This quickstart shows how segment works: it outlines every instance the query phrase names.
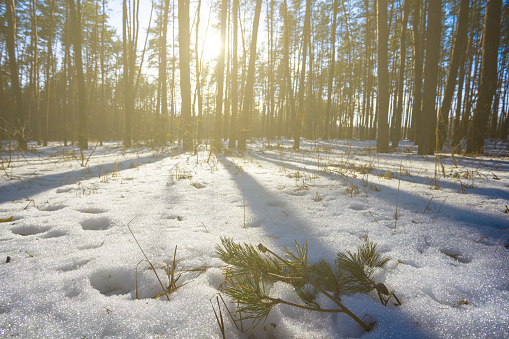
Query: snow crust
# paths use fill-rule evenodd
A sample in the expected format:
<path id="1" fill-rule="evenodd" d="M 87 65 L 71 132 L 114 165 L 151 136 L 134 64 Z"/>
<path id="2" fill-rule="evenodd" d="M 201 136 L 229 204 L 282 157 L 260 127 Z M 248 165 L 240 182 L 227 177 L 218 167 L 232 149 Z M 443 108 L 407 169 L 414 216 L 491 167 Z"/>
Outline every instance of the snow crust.
<path id="1" fill-rule="evenodd" d="M 509 225 L 509 165 L 505 143 L 491 144 L 491 156 L 467 157 L 445 153 L 434 156 L 417 156 L 415 146 L 405 141 L 397 152 L 376 155 L 374 142 L 302 141 L 300 151 L 292 150 L 290 142 L 252 140 L 244 156 L 227 150 L 217 156 L 202 145 L 196 154 L 183 153 L 177 145 L 162 150 L 143 147 L 127 149 L 114 142 L 86 151 L 83 158 L 77 149 L 55 143 L 43 148 L 30 143 L 30 154 L 9 153 L 5 144 L 1 155 L 0 214 L 0 337 L 51 338 L 94 338 L 113 337 L 136 338 L 221 338 L 212 307 L 224 281 L 221 262 L 214 251 L 222 236 L 254 245 L 260 243 L 277 252 L 284 246 L 307 242 L 310 263 L 322 258 L 332 263 L 339 251 L 355 251 L 366 237 L 378 244 L 383 255 L 391 257 L 388 268 L 377 272 L 375 279 L 394 291 L 403 305 L 381 305 L 376 293 L 342 296 L 342 302 L 365 322 L 377 322 L 371 332 L 366 332 L 347 315 L 311 312 L 282 305 L 276 306 L 264 323 L 251 333 L 238 331 L 223 309 L 227 338 L 480 338 L 509 338 L 509 250 L 503 246 L 509 242 L 505 229 L 478 242 L 482 238 Z M 153 299 L 163 291 L 157 278 L 129 230 L 128 224 L 165 286 L 169 283 L 165 267 L 172 264 L 176 246 L 177 269 L 183 273 L 177 285 L 185 284 L 170 295 Z M 269 288 L 269 295 L 299 303 L 290 284 L 278 283 Z M 318 300 L 322 307 L 334 308 L 328 299 Z"/>

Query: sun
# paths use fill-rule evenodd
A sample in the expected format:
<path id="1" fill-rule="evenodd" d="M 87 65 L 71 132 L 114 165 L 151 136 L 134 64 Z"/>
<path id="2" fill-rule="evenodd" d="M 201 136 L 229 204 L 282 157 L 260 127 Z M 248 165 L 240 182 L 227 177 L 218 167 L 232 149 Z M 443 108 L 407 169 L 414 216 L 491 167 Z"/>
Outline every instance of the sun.
<path id="1" fill-rule="evenodd" d="M 223 45 L 221 41 L 219 33 L 209 29 L 206 33 L 201 42 L 199 46 L 200 52 L 199 50 L 200 55 L 203 55 L 203 61 L 208 61 L 213 60 L 217 58 L 220 52 Z"/>

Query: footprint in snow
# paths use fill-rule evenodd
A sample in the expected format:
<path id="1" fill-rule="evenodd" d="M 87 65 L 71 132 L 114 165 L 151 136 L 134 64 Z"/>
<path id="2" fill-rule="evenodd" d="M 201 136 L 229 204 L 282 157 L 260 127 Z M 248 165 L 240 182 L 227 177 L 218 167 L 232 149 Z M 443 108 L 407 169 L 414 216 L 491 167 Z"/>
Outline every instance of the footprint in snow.
<path id="1" fill-rule="evenodd" d="M 84 220 L 80 222 L 80 224 L 84 230 L 105 230 L 109 229 L 112 225 L 112 223 L 109 217 L 97 217 L 95 218 L 89 218 Z"/>
<path id="2" fill-rule="evenodd" d="M 82 213 L 97 214 L 105 213 L 109 210 L 99 208 L 91 207 L 90 208 L 86 208 L 78 210 Z"/>
<path id="3" fill-rule="evenodd" d="M 285 205 L 283 201 L 275 199 L 269 199 L 268 201 L 267 199 L 266 205 L 270 207 L 283 207 Z"/>
<path id="4" fill-rule="evenodd" d="M 52 230 L 48 232 L 41 237 L 46 238 L 55 238 L 64 236 L 68 234 L 66 231 L 62 230 L 55 229 L 57 230 Z"/>
<path id="5" fill-rule="evenodd" d="M 62 272 L 68 272 L 72 271 L 77 270 L 86 265 L 90 260 L 87 260 L 81 259 L 65 265 L 61 266 L 58 270 Z"/>
<path id="6" fill-rule="evenodd" d="M 73 190 L 73 187 L 69 186 L 65 187 L 61 187 L 56 189 L 56 193 L 64 193 L 69 192 Z"/>
<path id="7" fill-rule="evenodd" d="M 123 295 L 130 294 L 131 290 L 136 286 L 136 282 L 134 272 L 121 268 L 113 268 L 111 269 L 105 269 L 99 270 L 91 274 L 90 278 L 90 282 L 93 288 L 97 290 L 102 294 L 106 296 Z"/>
<path id="8" fill-rule="evenodd" d="M 39 210 L 42 211 L 56 211 L 62 209 L 63 209 L 68 206 L 61 204 L 51 204 L 47 205 L 38 207 Z"/>
<path id="9" fill-rule="evenodd" d="M 360 211 L 368 209 L 368 206 L 361 204 L 354 204 L 356 203 L 349 205 L 349 209 L 351 209 L 356 211 Z"/>
<path id="10" fill-rule="evenodd" d="M 34 235 L 46 232 L 51 228 L 46 226 L 41 226 L 30 225 L 26 226 L 20 226 L 11 228 L 11 232 L 22 236 L 27 236 Z"/>

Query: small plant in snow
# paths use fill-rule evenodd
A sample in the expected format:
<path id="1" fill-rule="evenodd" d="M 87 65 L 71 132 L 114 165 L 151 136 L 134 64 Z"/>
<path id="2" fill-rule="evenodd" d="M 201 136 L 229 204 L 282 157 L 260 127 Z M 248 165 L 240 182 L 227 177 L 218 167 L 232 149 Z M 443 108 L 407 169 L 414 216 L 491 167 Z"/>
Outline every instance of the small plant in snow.
<path id="1" fill-rule="evenodd" d="M 331 313 L 346 313 L 367 331 L 371 330 L 374 323 L 367 324 L 342 304 L 340 296 L 355 293 L 366 293 L 376 290 L 382 303 L 386 305 L 391 297 L 395 296 L 384 284 L 375 282 L 373 275 L 375 269 L 384 267 L 390 258 L 381 256 L 375 244 L 367 240 L 359 246 L 356 253 L 347 252 L 338 254 L 335 264 L 331 265 L 323 259 L 316 264 L 308 263 L 307 254 L 308 250 L 306 245 L 296 243 L 294 249 L 283 248 L 284 255 L 280 256 L 261 244 L 256 247 L 246 244 L 237 244 L 228 238 L 222 238 L 222 246 L 215 247 L 219 256 L 226 264 L 225 275 L 224 292 L 235 300 L 238 305 L 236 313 L 240 314 L 240 320 L 249 319 L 253 321 L 251 329 L 267 318 L 272 308 L 279 304 L 290 306 L 311 311 Z M 278 281 L 293 285 L 296 295 L 303 302 L 299 304 L 278 298 L 271 297 L 267 292 L 267 287 Z M 320 294 L 326 297 L 336 304 L 338 308 L 326 309 L 321 307 L 317 302 L 317 298 Z"/>

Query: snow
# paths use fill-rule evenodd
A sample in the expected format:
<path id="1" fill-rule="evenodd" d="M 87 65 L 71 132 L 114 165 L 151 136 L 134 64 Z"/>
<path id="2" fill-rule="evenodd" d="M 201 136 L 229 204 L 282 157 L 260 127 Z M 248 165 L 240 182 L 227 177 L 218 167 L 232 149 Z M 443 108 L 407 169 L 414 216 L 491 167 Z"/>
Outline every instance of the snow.
<path id="1" fill-rule="evenodd" d="M 310 263 L 322 258 L 332 263 L 338 252 L 355 251 L 366 237 L 378 244 L 383 255 L 392 257 L 387 268 L 376 273 L 375 279 L 394 291 L 403 305 L 382 305 L 375 293 L 342 296 L 342 303 L 366 322 L 376 321 L 373 331 L 367 333 L 347 315 L 311 312 L 279 304 L 253 333 L 240 333 L 222 308 L 228 338 L 333 338 L 355 337 L 370 338 L 509 338 L 509 252 L 503 230 L 479 241 L 484 237 L 509 225 L 509 165 L 506 143 L 490 143 L 489 155 L 472 157 L 442 153 L 437 156 L 417 156 L 415 146 L 405 141 L 397 152 L 376 155 L 374 142 L 302 140 L 300 152 L 292 149 L 289 141 L 251 140 L 244 155 L 226 150 L 217 157 L 203 144 L 196 154 L 182 152 L 177 145 L 163 149 L 125 148 L 114 142 L 80 153 L 79 149 L 54 143 L 46 147 L 30 144 L 30 153 L 10 152 L 6 143 L 1 154 L 0 222 L 0 335 L 36 338 L 118 337 L 221 338 L 212 306 L 224 280 L 222 262 L 214 252 L 222 237 L 232 237 L 236 243 L 262 244 L 279 253 L 282 246 L 308 242 Z M 154 266 L 164 286 L 169 283 L 164 267 L 172 264 L 175 251 L 180 288 L 166 297 L 153 298 L 163 291 L 137 242 Z M 276 283 L 268 290 L 271 295 L 297 302 L 291 285 Z M 317 300 L 324 307 L 335 307 L 325 298 Z"/>

